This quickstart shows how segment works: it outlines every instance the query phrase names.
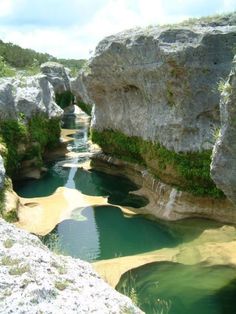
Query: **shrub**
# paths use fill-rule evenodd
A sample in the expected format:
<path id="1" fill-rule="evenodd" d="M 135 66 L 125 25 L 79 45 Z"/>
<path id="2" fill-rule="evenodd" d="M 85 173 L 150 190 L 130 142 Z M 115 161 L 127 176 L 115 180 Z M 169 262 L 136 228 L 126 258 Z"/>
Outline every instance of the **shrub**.
<path id="1" fill-rule="evenodd" d="M 222 197 L 225 195 L 215 185 L 210 176 L 211 151 L 207 151 L 186 153 L 178 153 L 169 150 L 160 144 L 144 140 L 139 137 L 133 137 L 127 136 L 118 131 L 109 130 L 99 131 L 92 129 L 91 132 L 91 137 L 92 141 L 100 145 L 104 152 L 124 160 L 137 163 L 148 167 L 153 174 L 164 182 L 171 184 L 182 190 L 188 191 L 196 195 L 203 196 L 207 195 L 215 197 Z M 168 170 L 171 166 L 172 173 Z M 153 162 L 155 162 L 155 166 L 153 166 Z"/>

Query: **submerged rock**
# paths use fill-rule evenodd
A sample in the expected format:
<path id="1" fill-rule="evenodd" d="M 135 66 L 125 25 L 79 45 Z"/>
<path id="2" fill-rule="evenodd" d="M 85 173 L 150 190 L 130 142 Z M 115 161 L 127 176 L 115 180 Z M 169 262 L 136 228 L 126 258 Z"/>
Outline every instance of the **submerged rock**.
<path id="1" fill-rule="evenodd" d="M 211 168 L 211 175 L 216 184 L 235 205 L 236 203 L 236 55 L 234 58 L 232 70 L 230 74 L 228 79 L 222 87 L 221 101 L 220 103 L 221 117 L 221 121 L 222 125 L 218 132 L 218 138 L 215 145 L 213 152 Z"/>
<path id="2" fill-rule="evenodd" d="M 47 62 L 42 64 L 40 68 L 42 73 L 46 75 L 48 80 L 52 85 L 54 89 L 55 93 L 60 94 L 71 90 L 69 77 L 64 67 L 64 66 L 59 63 L 55 62 Z"/>
<path id="3" fill-rule="evenodd" d="M 0 258 L 1 262 L 0 275 L 0 300 L 1 312 L 6 314 L 11 313 L 80 313 L 144 313 L 133 305 L 130 299 L 122 295 L 114 290 L 101 279 L 97 275 L 90 264 L 86 262 L 66 256 L 61 256 L 54 254 L 47 249 L 36 236 L 31 235 L 24 231 L 19 229 L 12 225 L 0 220 Z"/>
<path id="4" fill-rule="evenodd" d="M 150 141 L 159 143 L 168 149 L 177 152 L 199 151 L 212 148 L 214 143 L 213 129 L 220 125 L 219 108 L 219 93 L 217 89 L 217 84 L 221 78 L 225 78 L 229 74 L 236 40 L 235 14 L 226 16 L 222 23 L 209 23 L 186 26 L 176 25 L 160 27 L 156 26 L 126 31 L 106 38 L 100 42 L 96 49 L 94 57 L 90 60 L 89 69 L 84 75 L 83 81 L 87 89 L 89 98 L 95 103 L 93 126 L 96 130 L 112 129 L 130 136 L 137 136 Z M 227 20 L 231 21 L 230 25 L 224 26 Z"/>
<path id="5" fill-rule="evenodd" d="M 3 120 L 12 119 L 16 119 L 22 114 L 28 118 L 37 113 L 42 113 L 46 114 L 48 118 L 52 118 L 61 117 L 63 113 L 62 109 L 55 103 L 54 98 L 54 93 L 52 87 L 48 81 L 45 75 L 36 75 L 36 76 L 16 78 L 8 78 L 0 79 L 0 119 Z"/>

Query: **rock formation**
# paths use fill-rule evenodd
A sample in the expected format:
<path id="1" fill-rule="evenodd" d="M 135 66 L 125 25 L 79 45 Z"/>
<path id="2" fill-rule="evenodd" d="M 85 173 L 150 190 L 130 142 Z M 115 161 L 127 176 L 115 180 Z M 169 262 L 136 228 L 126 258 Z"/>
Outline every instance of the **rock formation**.
<path id="1" fill-rule="evenodd" d="M 25 117 L 30 118 L 33 114 L 40 113 L 46 114 L 48 118 L 58 118 L 62 117 L 63 112 L 61 108 L 56 105 L 54 98 L 54 93 L 51 85 L 48 81 L 46 75 L 38 75 L 34 76 L 17 78 L 4 78 L 0 79 L 0 120 L 14 119 L 18 119 L 22 113 Z"/>
<path id="2" fill-rule="evenodd" d="M 76 97 L 77 102 L 81 102 L 81 101 L 85 104 L 87 104 L 91 109 L 93 105 L 93 101 L 89 98 L 88 92 L 84 83 L 84 81 L 86 78 L 86 72 L 82 70 L 80 74 L 79 74 L 77 78 L 71 80 L 71 88 L 72 92 Z"/>
<path id="3" fill-rule="evenodd" d="M 47 249 L 36 236 L 34 236 L 7 223 L 0 219 L 0 260 L 1 264 L 0 273 L 0 302 L 1 312 L 5 314 L 12 313 L 81 313 L 134 313 L 144 313 L 133 305 L 130 299 L 118 293 L 102 280 L 98 276 L 94 271 L 89 263 L 66 256 L 61 256 L 54 254 Z"/>
<path id="4" fill-rule="evenodd" d="M 236 203 L 236 55 L 234 58 L 232 70 L 230 74 L 228 79 L 222 87 L 221 102 L 220 100 L 221 121 L 222 125 L 218 132 L 218 138 L 214 147 L 211 168 L 211 173 L 212 177 L 216 184 L 235 205 Z"/>
<path id="5" fill-rule="evenodd" d="M 155 180 L 160 182 L 159 187 L 165 185 L 168 191 L 174 189 L 176 195 L 181 195 L 181 206 L 174 206 L 180 201 L 177 196 L 170 209 L 169 203 L 172 193 L 167 197 L 166 204 L 162 204 L 163 211 L 153 214 L 163 218 L 176 216 L 175 208 L 184 208 L 183 212 L 179 211 L 178 215 L 184 217 L 203 216 L 219 220 L 230 221 L 234 217 L 235 206 L 223 198 L 223 192 L 232 199 L 229 192 L 214 178 L 218 175 L 212 173 L 212 177 L 217 184 L 218 190 L 210 175 L 211 154 L 215 141 L 215 135 L 220 126 L 220 95 L 217 84 L 228 76 L 231 69 L 236 41 L 236 14 L 232 13 L 216 19 L 200 20 L 194 23 L 166 26 L 157 26 L 129 30 L 106 38 L 99 43 L 96 49 L 94 57 L 89 61 L 87 69 L 80 73 L 77 82 L 82 82 L 87 96 L 95 105 L 92 121 L 92 140 L 100 145 L 105 153 L 145 167 L 148 172 Z M 193 195 L 197 196 L 195 206 L 190 210 L 188 200 L 184 207 L 185 200 L 194 199 Z M 160 210 L 160 198 L 156 203 L 156 211 Z M 228 208 L 223 215 L 219 213 L 223 207 Z M 157 189 L 155 193 L 160 196 L 162 191 Z M 200 210 L 204 202 L 204 210 Z M 78 85 L 78 91 L 82 87 Z M 215 198 L 220 198 L 219 202 Z M 202 198 L 200 202 L 198 197 Z"/>
<path id="6" fill-rule="evenodd" d="M 61 94 L 67 91 L 71 90 L 69 77 L 63 65 L 60 64 L 56 62 L 47 62 L 43 64 L 42 64 L 40 68 L 42 73 L 46 75 L 48 80 L 52 85 L 56 94 Z"/>
<path id="7" fill-rule="evenodd" d="M 217 85 L 221 78 L 225 78 L 229 74 L 233 56 L 233 49 L 236 43 L 235 33 L 236 29 L 235 23 L 231 26 L 220 26 L 212 24 L 202 26 L 198 25 L 186 26 L 149 27 L 145 29 L 135 29 L 120 33 L 106 38 L 99 43 L 89 65 L 90 70 L 83 79 L 89 93 L 89 97 L 96 104 L 93 125 L 96 130 L 112 129 L 120 131 L 130 136 L 137 136 L 150 141 L 159 143 L 168 149 L 177 152 L 199 151 L 212 148 L 214 140 L 212 134 L 214 128 L 219 126 L 219 94 L 217 90 Z"/>

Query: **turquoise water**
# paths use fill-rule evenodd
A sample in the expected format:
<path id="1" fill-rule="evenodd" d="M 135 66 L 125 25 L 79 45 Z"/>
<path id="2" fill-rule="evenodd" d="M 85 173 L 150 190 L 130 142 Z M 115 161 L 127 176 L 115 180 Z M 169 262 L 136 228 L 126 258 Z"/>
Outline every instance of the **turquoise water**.
<path id="1" fill-rule="evenodd" d="M 28 180 L 19 184 L 15 184 L 15 189 L 18 194 L 23 197 L 39 197 L 51 195 L 58 187 L 62 186 L 76 189 L 87 195 L 94 196 L 107 196 L 111 206 L 88 207 L 84 209 L 79 208 L 73 211 L 71 219 L 62 222 L 48 235 L 42 240 L 53 249 L 68 255 L 81 258 L 88 261 L 92 261 L 136 254 L 146 252 L 165 247 L 169 247 L 177 245 L 180 241 L 177 237 L 173 236 L 168 227 L 149 220 L 142 217 L 126 217 L 116 205 L 128 206 L 138 208 L 147 204 L 148 200 L 143 197 L 128 193 L 137 190 L 137 186 L 127 178 L 115 176 L 93 170 L 89 171 L 81 168 L 63 168 L 64 162 L 75 163 L 84 162 L 85 158 L 72 158 L 59 160 L 48 165 L 49 170 L 41 180 Z M 88 150 L 87 143 L 87 127 L 70 120 L 66 125 L 66 129 L 70 126 L 77 128 L 77 133 L 73 135 L 74 141 L 70 143 L 70 150 L 84 152 Z"/>
<path id="2" fill-rule="evenodd" d="M 66 220 L 57 225 L 53 232 L 48 235 L 44 240 L 47 244 L 56 236 L 56 249 L 67 255 L 81 258 L 88 261 L 93 261 L 137 254 L 154 250 L 165 247 L 171 247 L 178 244 L 178 239 L 173 236 L 169 231 L 167 227 L 164 227 L 152 221 L 146 219 L 140 216 L 130 217 L 125 217 L 119 208 L 112 206 L 99 206 L 95 208 L 89 206 L 82 211 L 78 210 L 73 213 L 72 219 Z"/>
<path id="3" fill-rule="evenodd" d="M 135 297 L 136 301 L 143 310 L 148 314 L 160 313 L 165 314 L 232 314 L 236 313 L 236 270 L 230 267 L 218 266 L 212 267 L 190 266 L 175 263 L 165 262 L 160 263 L 153 263 L 142 266 L 125 273 L 122 277 L 117 287 L 117 290 L 127 295 Z"/>
<path id="4" fill-rule="evenodd" d="M 180 243 L 188 242 L 199 236 L 205 228 L 216 228 L 220 225 L 206 220 L 198 221 L 199 220 L 170 223 L 160 223 L 149 220 L 141 216 L 129 217 L 124 215 L 116 205 L 130 206 L 138 208 L 148 203 L 147 199 L 128 193 L 139 188 L 128 179 L 114 176 L 93 170 L 89 171 L 79 168 L 63 168 L 64 163 L 83 163 L 87 158 L 64 158 L 48 164 L 49 171 L 39 180 L 29 180 L 15 184 L 14 188 L 21 197 L 34 197 L 51 195 L 58 187 L 63 186 L 77 189 L 86 195 L 99 196 L 108 196 L 110 206 L 103 206 L 80 208 L 73 211 L 71 218 L 58 224 L 53 231 L 42 239 L 45 244 L 54 251 L 89 261 L 93 261 L 137 254 L 167 247 L 174 247 Z M 236 313 L 236 271 L 229 267 L 216 267 L 206 268 L 198 266 L 188 266 L 172 263 L 152 263 L 134 269 L 123 275 L 117 287 L 119 291 L 132 297 L 147 314 L 231 314 Z M 65 128 L 77 129 L 77 133 L 72 136 L 73 140 L 69 145 L 69 150 L 77 152 L 88 152 L 87 138 L 87 126 L 72 117 L 66 120 Z"/>

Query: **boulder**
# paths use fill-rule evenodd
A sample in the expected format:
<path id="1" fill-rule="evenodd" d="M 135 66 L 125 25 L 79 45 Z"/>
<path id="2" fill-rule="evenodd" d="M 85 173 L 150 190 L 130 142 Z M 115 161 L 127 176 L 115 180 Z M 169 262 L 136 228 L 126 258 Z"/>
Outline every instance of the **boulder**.
<path id="1" fill-rule="evenodd" d="M 43 313 L 47 314 L 56 313 L 101 313 L 105 314 L 114 313 L 128 313 L 139 314 L 144 313 L 132 304 L 130 299 L 117 292 L 101 279 L 97 275 L 90 264 L 86 262 L 66 256 L 56 255 L 48 250 L 37 237 L 17 228 L 13 225 L 7 223 L 0 218 L 0 258 L 1 262 L 0 273 L 0 300 L 1 312 L 6 314 L 11 313 Z"/>
<path id="2" fill-rule="evenodd" d="M 52 85 L 56 94 L 61 94 L 67 91 L 71 91 L 69 75 L 64 67 L 64 66 L 56 62 L 47 62 L 43 64 L 42 64 L 40 68 L 41 68 L 41 72 L 46 75 L 48 80 Z"/>
<path id="3" fill-rule="evenodd" d="M 89 61 L 88 68 L 82 76 L 88 98 L 95 103 L 95 108 L 92 127 L 97 130 L 111 129 L 119 131 L 129 136 L 137 136 L 150 141 L 159 143 L 168 149 L 177 152 L 194 152 L 212 149 L 214 142 L 213 130 L 220 125 L 218 82 L 229 74 L 233 57 L 233 50 L 236 44 L 236 24 L 235 13 L 222 18 L 222 22 L 200 23 L 189 25 L 155 26 L 142 29 L 138 28 L 126 31 L 106 38 L 99 43 L 96 49 L 94 57 Z"/>
<path id="4" fill-rule="evenodd" d="M 46 114 L 48 118 L 61 117 L 63 113 L 62 109 L 55 103 L 54 98 L 54 94 L 53 89 L 51 85 L 48 81 L 46 75 L 35 75 L 37 76 L 25 77 L 18 77 L 14 78 L 0 79 L 0 119 L 16 119 L 21 114 L 28 118 L 30 118 L 33 114 L 38 113 L 42 113 Z"/>
<path id="5" fill-rule="evenodd" d="M 233 61 L 233 66 L 230 74 L 228 79 L 222 88 L 221 101 L 220 100 L 221 122 L 221 127 L 218 133 L 218 138 L 215 144 L 212 157 L 211 170 L 211 175 L 213 179 L 216 184 L 235 205 L 236 203 L 236 55 Z"/>
<path id="6" fill-rule="evenodd" d="M 80 71 L 78 77 L 71 80 L 71 89 L 72 93 L 76 96 L 76 100 L 78 101 L 82 101 L 84 103 L 88 105 L 92 108 L 93 102 L 89 97 L 84 81 L 86 78 L 86 72 L 84 71 Z"/>

